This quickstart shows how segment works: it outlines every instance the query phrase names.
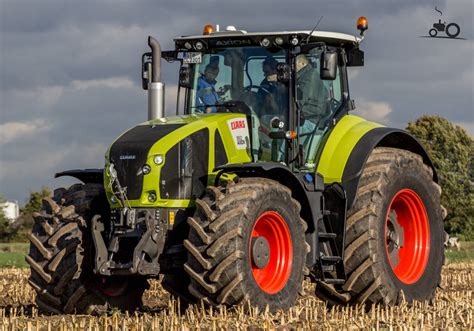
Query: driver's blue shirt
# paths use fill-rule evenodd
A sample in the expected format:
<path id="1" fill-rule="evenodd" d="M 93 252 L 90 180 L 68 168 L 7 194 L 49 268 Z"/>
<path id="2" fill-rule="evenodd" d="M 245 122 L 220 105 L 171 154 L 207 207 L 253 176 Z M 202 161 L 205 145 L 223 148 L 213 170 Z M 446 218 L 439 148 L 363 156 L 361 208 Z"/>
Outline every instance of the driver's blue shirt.
<path id="1" fill-rule="evenodd" d="M 200 109 L 204 112 L 206 111 L 206 108 L 210 107 L 212 112 L 216 112 L 217 110 L 216 106 L 218 102 L 219 98 L 215 89 L 216 81 L 208 82 L 203 75 L 198 78 L 196 98 L 196 107 Z"/>

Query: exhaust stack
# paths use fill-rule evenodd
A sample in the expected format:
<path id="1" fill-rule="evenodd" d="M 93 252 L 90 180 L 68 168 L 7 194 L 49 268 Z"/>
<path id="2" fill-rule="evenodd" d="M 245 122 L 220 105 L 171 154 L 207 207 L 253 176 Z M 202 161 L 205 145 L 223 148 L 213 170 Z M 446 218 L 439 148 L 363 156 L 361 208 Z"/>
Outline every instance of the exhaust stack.
<path id="1" fill-rule="evenodd" d="M 158 41 L 151 36 L 148 36 L 148 44 L 152 51 L 151 79 L 148 85 L 148 120 L 151 120 L 164 117 L 164 110 L 165 88 L 164 84 L 161 81 L 161 47 Z"/>

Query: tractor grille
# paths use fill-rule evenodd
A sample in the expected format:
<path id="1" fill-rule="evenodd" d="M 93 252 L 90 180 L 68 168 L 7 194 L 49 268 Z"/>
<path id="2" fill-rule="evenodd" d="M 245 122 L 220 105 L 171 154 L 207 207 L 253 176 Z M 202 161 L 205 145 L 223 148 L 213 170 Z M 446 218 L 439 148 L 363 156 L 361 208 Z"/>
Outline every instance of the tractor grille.
<path id="1" fill-rule="evenodd" d="M 171 132 L 182 126 L 182 124 L 171 124 L 169 125 L 161 125 L 157 126 L 145 125 L 138 126 L 128 131 L 119 138 L 112 146 L 110 150 L 110 160 L 114 165 L 117 172 L 118 179 L 122 187 L 126 187 L 127 197 L 129 200 L 139 199 L 141 194 L 143 183 L 143 174 L 138 174 L 139 170 L 145 163 L 149 150 L 153 144 Z"/>

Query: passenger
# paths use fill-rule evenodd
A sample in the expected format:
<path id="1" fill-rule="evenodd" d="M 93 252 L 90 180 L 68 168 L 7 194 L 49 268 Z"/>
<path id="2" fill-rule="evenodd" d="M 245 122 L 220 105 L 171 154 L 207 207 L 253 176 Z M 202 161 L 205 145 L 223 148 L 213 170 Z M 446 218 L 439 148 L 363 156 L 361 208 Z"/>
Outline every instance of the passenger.
<path id="1" fill-rule="evenodd" d="M 279 107 L 284 104 L 286 108 L 286 99 L 287 90 L 284 85 L 277 80 L 277 69 L 278 61 L 271 56 L 267 56 L 265 60 L 262 63 L 262 70 L 265 77 L 260 84 L 259 95 L 260 100 L 261 104 L 260 109 L 261 116 L 271 114 L 280 114 Z"/>
<path id="2" fill-rule="evenodd" d="M 308 59 L 304 54 L 299 54 L 296 59 L 296 77 L 297 99 L 300 108 L 303 113 L 304 117 L 312 122 L 317 123 L 321 118 L 325 116 L 328 110 L 327 107 L 328 92 L 324 84 L 320 78 L 318 70 L 311 65 Z"/>
<path id="3" fill-rule="evenodd" d="M 198 79 L 196 98 L 196 107 L 200 109 L 206 113 L 213 113 L 217 111 L 216 105 L 218 104 L 219 98 L 215 88 L 216 78 L 219 73 L 219 67 L 217 63 L 209 63 L 205 68 L 204 72 Z"/>
<path id="4" fill-rule="evenodd" d="M 320 121 L 328 115 L 328 92 L 321 78 L 318 70 L 312 66 L 308 59 L 304 54 L 299 54 L 296 59 L 296 95 L 297 103 L 301 112 L 300 125 L 299 132 L 304 149 L 305 154 L 309 160 L 313 160 L 315 155 L 317 145 L 322 133 L 318 128 L 321 124 Z"/>
<path id="5" fill-rule="evenodd" d="M 262 86 L 270 84 L 270 82 L 276 82 L 277 80 L 277 69 L 278 61 L 271 56 L 267 56 L 265 60 L 262 63 L 262 70 L 264 74 L 265 77 L 260 84 L 260 86 Z"/>

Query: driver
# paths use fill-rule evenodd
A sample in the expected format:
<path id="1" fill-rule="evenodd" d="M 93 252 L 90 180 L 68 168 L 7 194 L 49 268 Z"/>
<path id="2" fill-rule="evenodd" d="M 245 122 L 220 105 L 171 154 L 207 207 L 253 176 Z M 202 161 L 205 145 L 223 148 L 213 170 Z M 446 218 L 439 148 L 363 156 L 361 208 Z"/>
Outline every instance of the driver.
<path id="1" fill-rule="evenodd" d="M 217 111 L 216 105 L 218 104 L 219 98 L 215 88 L 216 78 L 219 73 L 219 67 L 217 63 L 211 63 L 206 66 L 203 74 L 198 78 L 196 98 L 196 107 L 200 109 L 206 113 L 213 113 Z"/>

